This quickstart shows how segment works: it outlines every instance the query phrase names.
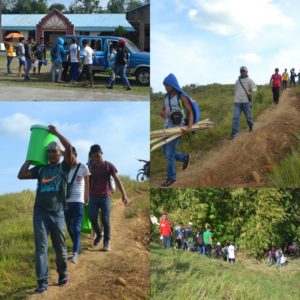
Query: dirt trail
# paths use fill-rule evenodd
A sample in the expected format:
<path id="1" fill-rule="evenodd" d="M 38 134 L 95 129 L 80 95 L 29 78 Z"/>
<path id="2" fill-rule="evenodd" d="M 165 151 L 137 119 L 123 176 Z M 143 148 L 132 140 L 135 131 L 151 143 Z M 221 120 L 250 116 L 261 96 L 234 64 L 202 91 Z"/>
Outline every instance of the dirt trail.
<path id="1" fill-rule="evenodd" d="M 270 184 L 267 177 L 273 166 L 291 152 L 297 140 L 295 134 L 300 128 L 300 99 L 295 96 L 290 97 L 287 90 L 281 97 L 279 105 L 270 107 L 261 114 L 256 121 L 254 127 L 254 132 L 241 131 L 238 137 L 232 141 L 228 139 L 221 141 L 218 145 L 203 156 L 195 163 L 192 158 L 190 167 L 184 171 L 178 171 L 177 180 L 173 186 L 175 188 L 182 187 L 268 187 Z M 164 180 L 160 176 L 151 181 L 152 186 L 158 186 Z"/>
<path id="2" fill-rule="evenodd" d="M 96 248 L 92 248 L 92 240 L 88 240 L 89 248 L 80 256 L 78 266 L 68 262 L 70 277 L 70 285 L 66 287 L 58 287 L 56 283 L 58 275 L 53 269 L 50 274 L 49 287 L 47 292 L 41 295 L 33 294 L 28 297 L 29 300 L 43 299 L 48 300 L 64 299 L 62 300 L 73 299 L 105 300 L 112 299 L 146 299 L 149 291 L 149 271 L 150 267 L 149 262 L 149 212 L 145 211 L 140 212 L 137 217 L 129 218 L 125 217 L 125 208 L 120 200 L 114 200 L 112 205 L 111 222 L 111 245 L 112 251 L 108 252 L 98 251 L 102 248 L 102 244 Z M 124 283 L 122 279 L 127 280 Z"/>

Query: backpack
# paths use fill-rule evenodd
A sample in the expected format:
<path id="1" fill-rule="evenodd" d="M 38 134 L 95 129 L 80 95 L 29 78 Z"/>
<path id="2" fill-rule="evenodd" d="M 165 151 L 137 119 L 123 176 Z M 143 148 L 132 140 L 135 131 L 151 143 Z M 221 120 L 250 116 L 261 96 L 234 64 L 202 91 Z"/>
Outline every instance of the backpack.
<path id="1" fill-rule="evenodd" d="M 200 109 L 197 102 L 193 99 L 189 97 L 186 97 L 190 104 L 193 111 L 193 124 L 195 124 L 199 122 L 200 120 Z M 182 102 L 181 95 L 183 94 L 178 94 L 178 102 L 181 109 L 185 109 L 183 104 Z M 185 117 L 185 124 L 188 125 L 188 122 L 189 118 L 188 113 Z"/>

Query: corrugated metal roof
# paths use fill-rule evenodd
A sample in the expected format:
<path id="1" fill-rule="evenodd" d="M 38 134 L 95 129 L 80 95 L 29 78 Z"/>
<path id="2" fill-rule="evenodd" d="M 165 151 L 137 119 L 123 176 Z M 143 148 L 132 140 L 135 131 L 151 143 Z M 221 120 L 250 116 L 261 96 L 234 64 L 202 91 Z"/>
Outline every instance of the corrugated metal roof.
<path id="1" fill-rule="evenodd" d="M 126 19 L 126 14 L 64 14 L 64 16 L 68 18 L 75 27 L 75 31 L 93 30 L 97 31 L 106 30 L 113 30 L 119 26 L 123 27 L 129 31 L 134 31 L 134 29 L 131 25 Z M 2 24 L 3 30 L 19 29 L 20 30 L 35 30 L 36 26 L 40 21 L 47 14 L 2 14 Z"/>

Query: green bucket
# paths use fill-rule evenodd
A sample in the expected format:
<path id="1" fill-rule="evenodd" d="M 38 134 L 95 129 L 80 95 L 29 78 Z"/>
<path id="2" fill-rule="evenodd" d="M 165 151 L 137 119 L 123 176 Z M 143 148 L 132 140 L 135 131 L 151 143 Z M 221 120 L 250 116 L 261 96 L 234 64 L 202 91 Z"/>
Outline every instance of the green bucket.
<path id="1" fill-rule="evenodd" d="M 30 127 L 31 131 L 31 134 L 29 143 L 27 153 L 26 159 L 32 161 L 30 162 L 34 165 L 45 165 L 48 163 L 47 152 L 47 146 L 52 142 L 56 140 L 56 136 L 49 132 L 49 131 L 47 126 L 39 125 L 34 125 Z"/>

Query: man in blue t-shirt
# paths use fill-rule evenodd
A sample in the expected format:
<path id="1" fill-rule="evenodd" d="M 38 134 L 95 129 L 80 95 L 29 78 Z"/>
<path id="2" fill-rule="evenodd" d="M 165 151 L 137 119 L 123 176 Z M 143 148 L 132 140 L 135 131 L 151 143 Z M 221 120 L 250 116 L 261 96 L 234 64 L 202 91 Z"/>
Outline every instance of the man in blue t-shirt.
<path id="1" fill-rule="evenodd" d="M 66 188 L 66 179 L 70 169 L 72 157 L 72 146 L 69 141 L 58 132 L 55 126 L 49 125 L 48 130 L 57 137 L 65 149 L 63 153 L 59 143 L 54 141 L 50 143 L 47 148 L 47 155 L 49 163 L 44 166 L 37 166 L 30 169 L 31 161 L 26 161 L 22 166 L 18 175 L 18 179 L 37 179 L 38 182 L 34 207 L 33 221 L 35 241 L 35 249 L 36 271 L 38 286 L 35 292 L 42 293 L 48 289 L 48 233 L 49 232 L 56 255 L 56 261 L 57 271 L 59 275 L 58 284 L 62 286 L 69 284 L 69 278 L 67 272 L 67 251 L 65 241 L 65 226 L 64 211 L 66 196 L 65 192 Z M 62 155 L 64 156 L 63 162 L 60 162 Z"/>

